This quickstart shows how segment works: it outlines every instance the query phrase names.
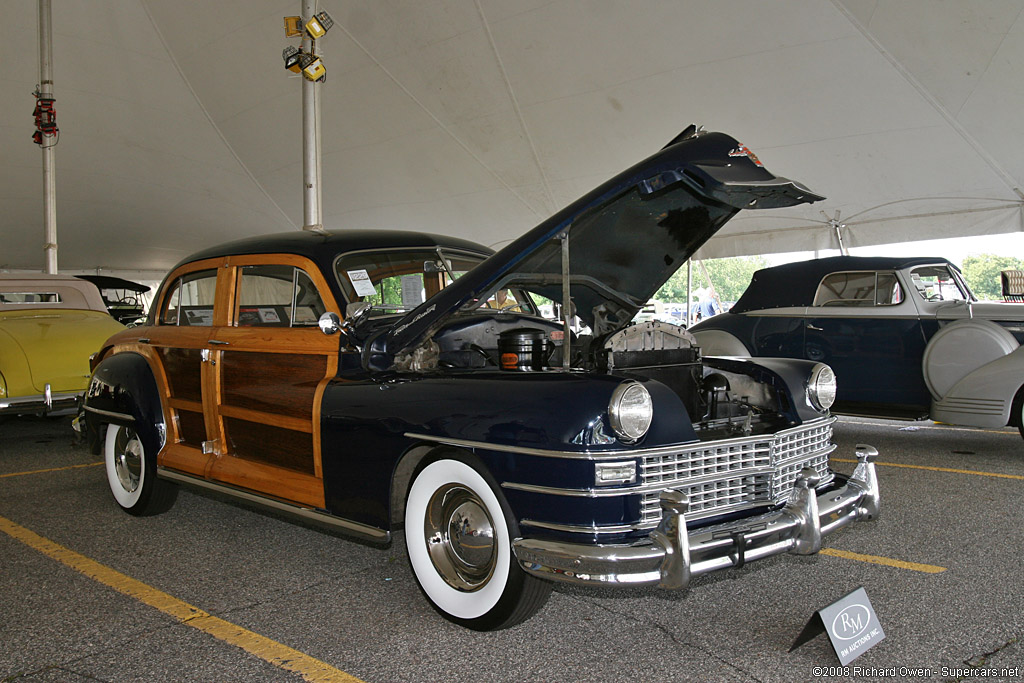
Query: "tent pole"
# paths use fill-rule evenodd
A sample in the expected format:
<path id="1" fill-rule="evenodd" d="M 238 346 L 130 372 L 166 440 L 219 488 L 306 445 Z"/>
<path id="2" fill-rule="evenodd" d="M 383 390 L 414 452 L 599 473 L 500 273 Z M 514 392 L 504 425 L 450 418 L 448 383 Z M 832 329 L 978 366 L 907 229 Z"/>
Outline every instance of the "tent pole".
<path id="1" fill-rule="evenodd" d="M 307 78 L 302 78 L 303 155 L 303 188 L 304 230 L 323 230 L 321 208 L 322 204 L 320 146 L 320 95 L 317 83 Z M 308 21 L 315 13 L 316 0 L 302 0 L 301 9 L 302 23 Z M 315 56 L 316 43 L 305 31 L 302 40 L 302 51 Z"/>
<path id="2" fill-rule="evenodd" d="M 54 153 L 55 140 L 48 142 L 44 135 L 40 144 L 42 154 L 44 222 L 45 241 L 44 245 L 46 273 L 55 275 L 58 271 L 57 254 L 56 211 Z M 36 99 L 53 99 L 52 41 L 51 0 L 38 0 L 40 59 L 40 82 Z"/>

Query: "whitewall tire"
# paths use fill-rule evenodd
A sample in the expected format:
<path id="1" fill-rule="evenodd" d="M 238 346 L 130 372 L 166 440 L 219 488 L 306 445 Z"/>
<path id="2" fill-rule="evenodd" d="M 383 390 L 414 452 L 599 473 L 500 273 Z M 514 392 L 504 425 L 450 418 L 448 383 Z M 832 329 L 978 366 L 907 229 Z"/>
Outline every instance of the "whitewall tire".
<path id="1" fill-rule="evenodd" d="M 158 480 L 156 474 L 155 453 L 149 453 L 142 440 L 132 427 L 108 425 L 104 445 L 104 456 L 108 485 L 115 500 L 122 509 L 133 515 L 148 515 L 163 512 L 172 505 L 176 497 L 177 486 Z"/>
<path id="2" fill-rule="evenodd" d="M 492 630 L 508 627 L 525 620 L 542 606 L 550 591 L 550 584 L 523 573 L 513 556 L 511 541 L 516 535 L 515 523 L 502 496 L 470 459 L 452 454 L 428 463 L 416 474 L 408 493 L 405 516 L 406 545 L 412 570 L 421 589 L 434 608 L 451 621 L 476 630 Z"/>

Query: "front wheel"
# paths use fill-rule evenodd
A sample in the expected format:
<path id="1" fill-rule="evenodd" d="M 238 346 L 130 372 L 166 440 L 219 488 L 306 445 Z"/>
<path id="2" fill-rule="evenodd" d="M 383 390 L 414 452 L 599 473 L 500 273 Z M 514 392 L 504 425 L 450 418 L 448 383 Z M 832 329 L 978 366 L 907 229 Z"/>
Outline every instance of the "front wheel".
<path id="1" fill-rule="evenodd" d="M 177 487 L 156 477 L 156 454 L 147 452 L 142 440 L 132 427 L 109 425 L 106 433 L 104 455 L 108 483 L 113 496 L 120 507 L 128 513 L 139 516 L 158 514 L 170 508 L 177 496 Z"/>
<path id="2" fill-rule="evenodd" d="M 506 628 L 526 620 L 542 607 L 550 593 L 551 585 L 520 570 L 512 551 L 511 540 L 516 534 L 516 524 L 502 496 L 474 464 L 456 454 L 448 457 L 432 461 L 419 471 L 412 482 L 406 502 L 405 525 L 406 544 L 412 570 L 421 589 L 433 607 L 447 619 L 470 629 L 484 631 Z"/>

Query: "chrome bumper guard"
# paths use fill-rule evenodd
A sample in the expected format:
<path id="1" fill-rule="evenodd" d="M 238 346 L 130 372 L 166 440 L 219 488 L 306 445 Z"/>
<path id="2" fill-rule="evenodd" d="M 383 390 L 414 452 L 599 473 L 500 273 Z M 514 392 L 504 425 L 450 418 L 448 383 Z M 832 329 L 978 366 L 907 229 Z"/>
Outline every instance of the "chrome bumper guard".
<path id="1" fill-rule="evenodd" d="M 84 392 L 53 392 L 48 383 L 43 394 L 5 399 L 0 399 L 0 414 L 12 413 L 17 414 L 42 414 L 71 413 L 76 409 L 79 396 Z"/>
<path id="2" fill-rule="evenodd" d="M 668 589 L 686 589 L 692 577 L 720 569 L 742 567 L 745 563 L 785 552 L 810 556 L 820 551 L 822 537 L 855 522 L 878 518 L 880 511 L 879 487 L 874 461 L 879 453 L 873 447 L 859 443 L 856 448 L 858 464 L 845 485 L 818 495 L 814 489 L 821 479 L 815 470 L 807 467 L 799 473 L 789 502 L 781 509 L 753 517 L 740 519 L 687 532 L 685 515 L 688 507 L 687 495 L 675 490 L 666 490 L 661 495 L 662 521 L 650 534 L 653 543 L 641 546 L 596 546 L 518 538 L 513 545 L 518 562 L 526 572 L 544 578 L 572 583 L 633 586 L 654 585 Z"/>

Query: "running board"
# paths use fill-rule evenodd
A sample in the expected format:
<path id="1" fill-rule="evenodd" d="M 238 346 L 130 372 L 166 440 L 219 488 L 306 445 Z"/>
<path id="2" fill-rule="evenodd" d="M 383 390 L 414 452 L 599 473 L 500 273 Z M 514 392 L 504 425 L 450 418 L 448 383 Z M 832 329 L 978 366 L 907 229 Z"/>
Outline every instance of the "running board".
<path id="1" fill-rule="evenodd" d="M 224 484 L 214 482 L 163 467 L 158 467 L 158 476 L 177 483 L 207 489 L 233 498 L 240 499 L 302 521 L 360 538 L 378 545 L 385 545 L 391 542 L 390 531 L 381 529 L 312 509 L 266 497 Z"/>

